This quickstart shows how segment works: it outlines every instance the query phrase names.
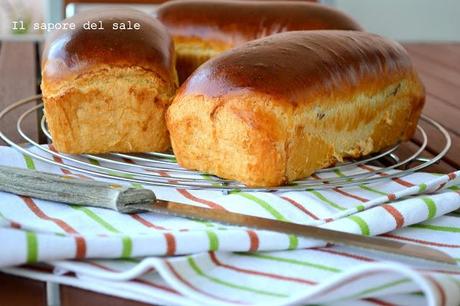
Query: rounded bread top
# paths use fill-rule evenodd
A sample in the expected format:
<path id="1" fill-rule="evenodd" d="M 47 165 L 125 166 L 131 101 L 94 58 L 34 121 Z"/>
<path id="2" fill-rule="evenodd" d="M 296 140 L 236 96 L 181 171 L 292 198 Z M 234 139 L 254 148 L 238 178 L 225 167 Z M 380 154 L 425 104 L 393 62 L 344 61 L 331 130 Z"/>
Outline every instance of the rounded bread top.
<path id="1" fill-rule="evenodd" d="M 299 31 L 282 33 L 250 42 L 220 54 L 199 67 L 180 88 L 178 96 L 186 94 L 196 94 L 216 97 L 241 92 L 258 92 L 280 97 L 282 101 L 295 105 L 310 101 L 311 97 L 319 94 L 328 95 L 338 95 L 349 90 L 356 91 L 357 86 L 367 84 L 368 88 L 379 85 L 389 80 L 415 73 L 408 55 L 402 46 L 394 41 L 368 32 L 327 30 L 325 31 Z"/>
<path id="2" fill-rule="evenodd" d="M 326 6 L 314 3 L 289 1 L 211 1 L 189 0 L 171 1 L 161 5 L 157 11 L 157 17 L 168 29 L 174 37 L 190 37 L 218 41 L 234 47 L 244 42 L 287 31 L 328 29 L 351 30 L 363 30 L 352 18 L 337 10 Z"/>
<path id="3" fill-rule="evenodd" d="M 85 11 L 62 21 L 62 23 L 75 24 L 75 29 L 56 30 L 47 38 L 42 59 L 42 74 L 44 79 L 53 80 L 65 79 L 70 76 L 74 76 L 107 65 L 119 67 L 137 67 L 157 73 L 165 81 L 175 80 L 174 61 L 174 48 L 171 37 L 164 26 L 153 17 L 136 10 L 115 8 L 111 9 L 100 9 Z M 129 21 L 133 27 L 135 23 L 139 23 L 139 29 L 120 29 L 121 24 L 128 26 Z M 88 29 L 88 23 L 93 25 L 98 29 Z"/>

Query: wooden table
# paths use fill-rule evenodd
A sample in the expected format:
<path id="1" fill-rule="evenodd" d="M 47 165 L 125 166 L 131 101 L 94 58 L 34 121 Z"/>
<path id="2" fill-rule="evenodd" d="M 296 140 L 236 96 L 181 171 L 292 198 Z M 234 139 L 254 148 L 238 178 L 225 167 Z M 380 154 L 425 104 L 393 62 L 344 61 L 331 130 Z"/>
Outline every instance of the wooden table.
<path id="1" fill-rule="evenodd" d="M 409 52 L 415 65 L 419 72 L 426 87 L 427 99 L 423 113 L 444 125 L 450 133 L 453 143 L 451 149 L 439 164 L 430 167 L 427 171 L 440 172 L 450 172 L 456 169 L 460 169 L 460 44 L 448 43 L 429 44 L 425 43 L 408 43 L 404 45 Z M 40 72 L 38 44 L 29 42 L 2 42 L 0 46 L 0 109 L 19 99 L 39 93 L 39 78 Z M 8 275 L 0 273 L 0 302 L 8 301 L 8 306 L 46 306 L 46 283 Z M 109 305 L 140 306 L 145 304 L 108 296 L 68 286 L 59 286 L 61 306 L 73 306 L 82 305 L 86 306 Z M 429 157 L 438 152 L 443 144 L 441 139 L 436 136 L 434 129 L 426 128 L 430 141 L 424 155 Z M 37 118 L 32 117 L 26 125 L 28 133 L 38 138 Z M 15 120 L 0 122 L 0 128 L 8 134 L 12 133 L 15 128 Z M 421 140 L 416 138 L 404 145 L 403 149 L 409 152 L 413 152 Z"/>

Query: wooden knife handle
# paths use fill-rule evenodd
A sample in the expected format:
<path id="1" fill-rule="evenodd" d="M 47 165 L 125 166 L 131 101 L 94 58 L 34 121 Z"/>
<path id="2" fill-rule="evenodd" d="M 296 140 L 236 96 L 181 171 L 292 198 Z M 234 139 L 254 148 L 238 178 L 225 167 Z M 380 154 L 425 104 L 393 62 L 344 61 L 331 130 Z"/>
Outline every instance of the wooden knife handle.
<path id="1" fill-rule="evenodd" d="M 125 213 L 131 213 L 139 210 L 130 207 L 130 205 L 136 205 L 151 204 L 156 201 L 155 195 L 151 190 L 130 188 L 118 184 L 82 179 L 77 179 L 69 176 L 52 174 L 38 171 L 5 166 L 0 166 L 0 191 L 3 191 L 19 195 L 65 203 L 79 205 L 85 205 L 111 209 Z"/>

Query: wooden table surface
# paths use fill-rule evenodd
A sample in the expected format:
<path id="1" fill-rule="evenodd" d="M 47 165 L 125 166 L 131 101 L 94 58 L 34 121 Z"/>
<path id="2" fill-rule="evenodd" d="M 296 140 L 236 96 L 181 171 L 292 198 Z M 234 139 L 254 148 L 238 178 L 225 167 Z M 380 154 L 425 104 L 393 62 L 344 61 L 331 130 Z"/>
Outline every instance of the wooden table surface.
<path id="1" fill-rule="evenodd" d="M 440 172 L 450 172 L 456 169 L 460 169 L 460 43 L 405 43 L 404 45 L 409 52 L 414 63 L 426 87 L 427 95 L 426 103 L 423 113 L 441 123 L 450 133 L 452 140 L 452 148 L 439 164 L 430 167 L 427 171 Z M 0 42 L 0 110 L 17 100 L 39 93 L 40 70 L 39 59 L 39 45 L 31 42 Z M 17 306 L 46 306 L 46 283 L 12 276 L 0 273 L 0 305 Z M 73 306 L 82 305 L 86 306 L 109 305 L 139 306 L 145 304 L 108 296 L 67 286 L 60 286 L 60 297 L 62 306 Z M 443 145 L 442 139 L 438 137 L 434 129 L 427 127 L 426 131 L 430 140 L 427 149 L 423 154 L 428 157 L 438 153 Z M 0 122 L 0 129 L 8 135 L 14 134 L 16 122 L 14 116 L 9 116 L 10 119 Z M 38 138 L 37 118 L 32 116 L 26 124 L 27 133 Z M 421 140 L 415 137 L 412 141 L 404 144 L 402 149 L 408 152 L 413 152 Z M 16 141 L 23 142 L 19 137 L 15 137 Z M 2 304 L 7 300 L 9 304 Z"/>

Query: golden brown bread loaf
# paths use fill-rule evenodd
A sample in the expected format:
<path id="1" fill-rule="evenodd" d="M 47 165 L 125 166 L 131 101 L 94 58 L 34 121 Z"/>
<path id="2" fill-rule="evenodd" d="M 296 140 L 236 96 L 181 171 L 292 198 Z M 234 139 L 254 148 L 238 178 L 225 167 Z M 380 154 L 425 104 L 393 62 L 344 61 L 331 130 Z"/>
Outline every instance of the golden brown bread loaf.
<path id="1" fill-rule="evenodd" d="M 163 151 L 170 147 L 169 136 L 165 125 L 164 114 L 177 87 L 173 41 L 163 25 L 158 21 L 143 13 L 133 10 L 108 9 L 84 12 L 63 22 L 75 23 L 75 29 L 63 30 L 53 33 L 47 40 L 42 62 L 42 88 L 46 119 L 57 150 L 67 153 L 143 152 L 152 151 Z M 112 25 L 129 21 L 140 24 L 140 30 L 115 30 Z M 102 22 L 103 29 L 85 29 L 84 24 L 88 22 Z"/>
<path id="2" fill-rule="evenodd" d="M 170 132 L 172 144 L 178 163 L 184 167 L 207 172 L 225 178 L 238 180 L 250 186 L 276 186 L 310 175 L 316 170 L 330 165 L 347 157 L 357 157 L 375 152 L 409 138 L 413 135 L 424 103 L 424 88 L 412 66 L 407 53 L 398 43 L 370 33 L 354 31 L 299 31 L 278 34 L 251 42 L 221 54 L 199 67 L 181 87 L 167 112 L 167 124 Z"/>
<path id="3" fill-rule="evenodd" d="M 332 8 L 315 3 L 280 1 L 204 1 L 196 0 L 180 1 L 169 1 L 158 8 L 157 17 L 168 29 L 172 35 L 175 43 L 179 79 L 181 83 L 200 65 L 213 56 L 248 41 L 286 31 L 327 29 L 348 30 L 361 30 L 360 26 L 352 19 L 343 13 Z"/>

